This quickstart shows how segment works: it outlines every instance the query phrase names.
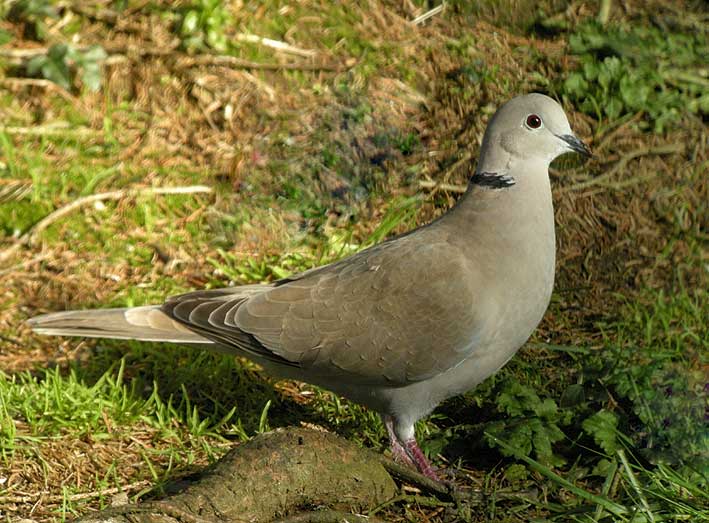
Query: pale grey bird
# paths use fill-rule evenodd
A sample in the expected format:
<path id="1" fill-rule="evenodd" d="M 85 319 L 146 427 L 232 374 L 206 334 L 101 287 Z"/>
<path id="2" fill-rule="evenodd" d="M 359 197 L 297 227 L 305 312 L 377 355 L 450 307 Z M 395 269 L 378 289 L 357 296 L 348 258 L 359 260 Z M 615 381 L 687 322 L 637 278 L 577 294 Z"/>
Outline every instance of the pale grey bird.
<path id="1" fill-rule="evenodd" d="M 555 267 L 554 217 L 548 167 L 553 159 L 569 150 L 590 156 L 589 148 L 574 135 L 561 106 L 542 94 L 530 94 L 510 100 L 497 111 L 485 131 L 477 167 L 457 205 L 434 222 L 339 261 L 266 285 L 253 285 L 193 292 L 168 299 L 164 304 L 130 308 L 60 312 L 31 318 L 29 324 L 36 333 L 198 344 L 250 358 L 275 375 L 320 385 L 379 412 L 385 421 L 394 457 L 414 465 L 430 478 L 438 477 L 414 439 L 414 424 L 445 399 L 471 389 L 503 366 L 529 337 L 542 318 L 551 297 Z"/>

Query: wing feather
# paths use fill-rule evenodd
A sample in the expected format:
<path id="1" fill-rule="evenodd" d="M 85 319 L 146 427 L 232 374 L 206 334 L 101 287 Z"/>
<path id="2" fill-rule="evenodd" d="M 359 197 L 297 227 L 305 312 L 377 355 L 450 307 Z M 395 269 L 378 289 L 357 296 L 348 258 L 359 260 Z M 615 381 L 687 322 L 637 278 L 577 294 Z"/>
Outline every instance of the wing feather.
<path id="1" fill-rule="evenodd" d="M 188 294 L 169 300 L 162 311 L 204 336 L 253 356 L 287 366 L 300 368 L 304 378 L 321 375 L 377 384 L 401 385 L 429 378 L 459 364 L 472 350 L 476 325 L 474 283 L 465 258 L 443 239 L 424 241 L 411 235 L 376 246 L 337 263 L 315 269 L 270 285 L 256 285 Z"/>

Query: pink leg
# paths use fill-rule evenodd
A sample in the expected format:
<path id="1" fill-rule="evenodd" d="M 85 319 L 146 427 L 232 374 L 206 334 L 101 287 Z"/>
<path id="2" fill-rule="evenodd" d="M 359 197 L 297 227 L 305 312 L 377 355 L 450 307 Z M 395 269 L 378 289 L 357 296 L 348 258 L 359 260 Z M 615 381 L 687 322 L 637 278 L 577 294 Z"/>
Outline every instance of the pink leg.
<path id="1" fill-rule="evenodd" d="M 405 441 L 403 445 L 397 436 L 394 430 L 394 421 L 392 417 L 383 415 L 382 417 L 388 432 L 392 454 L 395 461 L 404 463 L 416 469 L 422 474 L 436 481 L 441 481 L 434 469 L 428 461 L 422 451 L 417 444 L 415 438 Z"/>
<path id="2" fill-rule="evenodd" d="M 407 452 L 399 441 L 394 432 L 393 425 L 393 419 L 389 416 L 382 416 L 388 433 L 392 454 L 394 461 L 405 463 L 410 466 L 416 468 L 416 464 L 412 460 Z"/>
<path id="3" fill-rule="evenodd" d="M 436 481 L 441 482 L 440 478 L 419 447 L 415 439 L 411 439 L 404 443 L 406 452 L 417 468 L 422 474 Z"/>

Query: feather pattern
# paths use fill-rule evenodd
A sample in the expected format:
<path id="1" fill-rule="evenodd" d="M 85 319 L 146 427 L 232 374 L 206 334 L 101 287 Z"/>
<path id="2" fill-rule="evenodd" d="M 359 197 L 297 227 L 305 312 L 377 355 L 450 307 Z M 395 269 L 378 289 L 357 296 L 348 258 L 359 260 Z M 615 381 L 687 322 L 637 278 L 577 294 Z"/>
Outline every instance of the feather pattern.
<path id="1" fill-rule="evenodd" d="M 464 360 L 469 355 L 460 347 L 470 347 L 471 333 L 475 331 L 474 292 L 451 292 L 451 286 L 466 280 L 466 267 L 460 262 L 464 259 L 452 244 L 438 236 L 428 241 L 406 235 L 343 260 L 267 285 L 255 285 L 186 294 L 169 299 L 161 310 L 168 316 L 221 345 L 274 364 L 300 368 L 307 375 L 340 375 L 341 379 L 400 387 L 442 373 Z"/>

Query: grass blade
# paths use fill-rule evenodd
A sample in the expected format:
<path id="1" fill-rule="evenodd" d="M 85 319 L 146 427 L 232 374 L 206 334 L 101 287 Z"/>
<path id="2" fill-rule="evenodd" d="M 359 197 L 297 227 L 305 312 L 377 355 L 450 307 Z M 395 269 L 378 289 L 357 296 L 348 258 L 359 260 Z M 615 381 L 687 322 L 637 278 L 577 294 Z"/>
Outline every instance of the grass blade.
<path id="1" fill-rule="evenodd" d="M 541 474 L 572 492 L 581 498 L 593 503 L 601 506 L 616 516 L 620 516 L 627 515 L 629 512 L 627 508 L 612 501 L 606 498 L 593 494 L 582 489 L 560 476 L 547 467 L 533 459 L 523 455 L 515 448 L 507 443 L 486 432 L 487 436 L 498 445 L 526 463 L 531 469 Z"/>

